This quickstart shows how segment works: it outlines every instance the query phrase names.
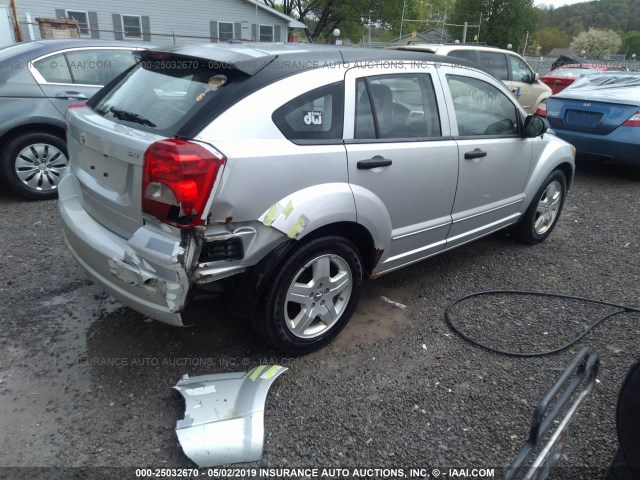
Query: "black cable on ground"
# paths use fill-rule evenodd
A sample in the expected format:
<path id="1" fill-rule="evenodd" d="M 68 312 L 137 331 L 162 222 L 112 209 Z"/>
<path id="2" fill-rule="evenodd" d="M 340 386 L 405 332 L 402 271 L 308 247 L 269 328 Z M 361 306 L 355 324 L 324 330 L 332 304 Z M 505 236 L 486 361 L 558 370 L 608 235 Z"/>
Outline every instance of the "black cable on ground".
<path id="1" fill-rule="evenodd" d="M 515 357 L 539 357 L 557 353 L 570 347 L 579 341 L 598 325 L 604 321 L 614 316 L 622 313 L 631 312 L 640 313 L 640 308 L 582 297 L 552 293 L 532 291 L 508 290 L 488 290 L 474 293 L 458 298 L 448 305 L 444 312 L 445 321 L 451 330 L 459 336 L 471 344 L 492 352 Z M 575 337 L 567 343 L 555 349 L 541 352 L 514 352 L 502 350 L 486 345 L 476 340 L 471 338 L 464 333 L 453 323 L 450 313 L 451 309 L 456 305 L 470 298 L 489 295 L 505 295 L 503 294 L 522 295 L 559 298 L 614 307 L 618 309 L 599 318 L 595 321 L 583 332 Z"/>

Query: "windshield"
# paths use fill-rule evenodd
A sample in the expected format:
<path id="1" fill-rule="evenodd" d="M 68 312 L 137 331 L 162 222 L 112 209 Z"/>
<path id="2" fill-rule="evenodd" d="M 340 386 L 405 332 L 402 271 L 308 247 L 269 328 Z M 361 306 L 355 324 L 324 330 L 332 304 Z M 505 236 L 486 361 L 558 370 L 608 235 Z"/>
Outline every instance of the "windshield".
<path id="1" fill-rule="evenodd" d="M 184 118 L 190 110 L 197 108 L 226 89 L 242 73 L 232 68 L 220 68 L 220 64 L 202 60 L 165 55 L 161 59 L 145 58 L 93 107 L 95 112 L 116 122 L 131 123 L 144 126 L 146 130 L 167 130 Z"/>

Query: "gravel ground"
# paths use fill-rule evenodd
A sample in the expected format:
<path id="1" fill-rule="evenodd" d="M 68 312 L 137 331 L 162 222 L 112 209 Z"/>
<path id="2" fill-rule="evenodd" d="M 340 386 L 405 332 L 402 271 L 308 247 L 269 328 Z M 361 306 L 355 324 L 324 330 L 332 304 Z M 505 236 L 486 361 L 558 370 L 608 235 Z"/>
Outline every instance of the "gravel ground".
<path id="1" fill-rule="evenodd" d="M 23 202 L 1 193 L 0 357 L 0 467 L 194 467 L 177 442 L 174 423 L 183 416 L 183 399 L 170 388 L 186 373 L 193 375 L 246 370 L 260 363 L 280 363 L 291 369 L 274 383 L 268 396 L 265 417 L 265 446 L 262 460 L 243 467 L 394 468 L 499 468 L 508 465 L 526 439 L 534 406 L 583 344 L 602 355 L 598 382 L 573 423 L 567 447 L 552 478 L 602 478 L 616 448 L 614 415 L 618 391 L 629 366 L 638 359 L 639 317 L 625 313 L 608 321 L 568 351 L 542 358 L 526 359 L 501 356 L 474 347 L 452 334 L 443 321 L 443 310 L 454 298 L 485 289 L 516 289 L 551 291 L 640 306 L 639 223 L 640 184 L 636 170 L 581 163 L 560 223 L 546 243 L 529 248 L 498 234 L 367 283 L 359 311 L 335 342 L 322 351 L 299 358 L 286 358 L 268 349 L 251 331 L 246 323 L 225 315 L 215 301 L 200 299 L 190 305 L 187 316 L 195 326 L 181 330 L 150 321 L 116 302 L 86 279 L 65 248 L 55 202 Z M 535 298 L 486 297 L 458 306 L 453 313 L 457 323 L 466 333 L 496 347 L 523 351 L 553 348 L 584 329 L 603 308 Z M 105 470 L 118 479 L 134 475 L 131 471 Z M 380 296 L 408 305 L 404 311 L 383 301 Z"/>

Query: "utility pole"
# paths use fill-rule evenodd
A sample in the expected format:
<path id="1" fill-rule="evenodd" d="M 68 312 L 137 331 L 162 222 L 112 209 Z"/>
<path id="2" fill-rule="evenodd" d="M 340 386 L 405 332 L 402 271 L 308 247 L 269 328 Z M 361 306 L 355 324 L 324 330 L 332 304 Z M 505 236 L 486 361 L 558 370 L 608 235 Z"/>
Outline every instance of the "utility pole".
<path id="1" fill-rule="evenodd" d="M 468 26 L 468 22 L 465 21 L 464 23 L 463 30 L 463 34 L 462 43 L 465 44 L 466 42 L 467 30 Z"/>
<path id="2" fill-rule="evenodd" d="M 403 0 L 403 5 L 401 21 L 400 31 L 399 38 L 399 42 L 402 37 L 403 24 L 404 20 L 405 8 L 406 0 Z"/>
<path id="3" fill-rule="evenodd" d="M 10 0 L 10 6 L 11 8 L 14 26 L 15 42 L 22 42 L 23 40 L 19 22 L 17 10 L 15 0 Z"/>
<path id="4" fill-rule="evenodd" d="M 522 54 L 524 57 L 526 54 L 526 50 L 528 42 L 529 35 L 529 31 L 526 31 L 526 33 L 524 47 Z"/>

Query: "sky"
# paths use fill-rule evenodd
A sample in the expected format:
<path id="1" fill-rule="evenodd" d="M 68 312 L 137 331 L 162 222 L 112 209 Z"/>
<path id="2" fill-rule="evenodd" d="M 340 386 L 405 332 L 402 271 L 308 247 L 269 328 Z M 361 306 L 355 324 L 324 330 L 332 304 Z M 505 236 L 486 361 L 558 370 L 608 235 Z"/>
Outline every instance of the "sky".
<path id="1" fill-rule="evenodd" d="M 541 4 L 554 5 L 555 8 L 560 7 L 564 5 L 579 3 L 581 3 L 585 1 L 590 1 L 588 0 L 537 0 L 533 3 L 537 5 Z"/>

